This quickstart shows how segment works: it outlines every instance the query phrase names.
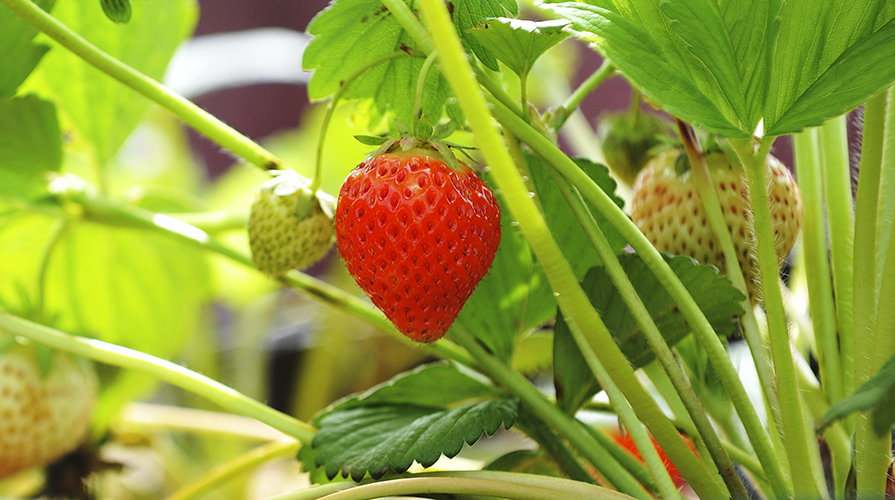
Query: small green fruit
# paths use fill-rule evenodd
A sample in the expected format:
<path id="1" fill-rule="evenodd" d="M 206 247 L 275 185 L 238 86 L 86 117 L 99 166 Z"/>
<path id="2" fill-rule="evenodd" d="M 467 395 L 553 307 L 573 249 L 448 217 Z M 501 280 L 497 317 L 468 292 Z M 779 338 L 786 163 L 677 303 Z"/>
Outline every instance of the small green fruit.
<path id="1" fill-rule="evenodd" d="M 601 116 L 598 126 L 598 136 L 601 140 L 601 147 L 606 164 L 620 180 L 630 186 L 634 183 L 638 174 L 652 157 L 654 149 L 664 144 L 663 137 L 669 137 L 669 123 L 664 119 L 656 115 L 639 111 L 635 112 L 629 110 L 619 113 L 611 113 Z"/>
<path id="2" fill-rule="evenodd" d="M 292 269 L 304 269 L 319 261 L 333 245 L 335 238 L 332 216 L 335 200 L 324 192 L 311 193 L 305 180 L 294 171 L 288 169 L 262 185 L 256 193 L 249 220 L 248 231 L 253 260 L 258 269 L 272 277 L 279 277 Z"/>

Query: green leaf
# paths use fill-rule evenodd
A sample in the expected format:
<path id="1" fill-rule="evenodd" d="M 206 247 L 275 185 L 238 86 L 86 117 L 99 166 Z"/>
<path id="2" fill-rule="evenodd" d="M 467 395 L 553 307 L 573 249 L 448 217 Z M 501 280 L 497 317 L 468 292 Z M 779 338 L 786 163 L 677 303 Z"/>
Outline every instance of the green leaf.
<path id="1" fill-rule="evenodd" d="M 702 265 L 687 257 L 674 257 L 666 256 L 666 260 L 703 311 L 717 333 L 725 338 L 735 331 L 734 319 L 743 313 L 740 303 L 744 296 L 726 278 L 719 276 L 714 266 Z M 644 366 L 655 358 L 645 336 L 606 272 L 603 268 L 593 268 L 584 279 L 582 286 L 622 351 L 636 369 Z M 599 391 L 599 386 L 586 364 L 563 318 L 559 314 L 554 332 L 554 366 L 557 402 L 564 411 L 572 414 Z M 686 320 L 678 310 L 673 300 L 650 270 L 636 254 L 625 254 L 620 257 L 621 264 L 660 332 L 669 346 L 673 346 L 691 332 Z"/>
<path id="2" fill-rule="evenodd" d="M 110 20 L 116 23 L 126 23 L 130 20 L 132 13 L 132 8 L 129 0 L 100 0 L 103 11 Z"/>
<path id="3" fill-rule="evenodd" d="M 119 344 L 167 359 L 179 353 L 186 344 L 198 326 L 203 304 L 208 297 L 209 272 L 205 256 L 200 250 L 165 237 L 139 230 L 106 227 L 89 223 L 80 223 L 70 229 L 54 253 L 47 271 L 46 308 L 57 319 L 56 326 L 62 330 Z"/>
<path id="4" fill-rule="evenodd" d="M 873 419 L 874 431 L 878 434 L 882 434 L 890 430 L 895 421 L 895 412 L 893 408 L 895 404 L 895 355 L 882 366 L 877 374 L 858 388 L 853 395 L 838 402 L 824 415 L 820 424 L 821 429 L 837 420 L 847 417 L 853 413 L 874 410 Z"/>
<path id="5" fill-rule="evenodd" d="M 482 377 L 449 363 L 436 363 L 399 376 L 362 394 L 337 403 L 312 421 L 319 430 L 309 450 L 302 450 L 298 456 L 305 462 L 305 468 L 323 467 L 329 480 L 338 475 L 359 480 L 367 474 L 377 479 L 389 471 L 403 474 L 415 461 L 426 467 L 430 466 L 442 456 L 453 457 L 461 450 L 464 443 L 473 445 L 483 434 L 492 435 L 502 426 L 509 428 L 516 422 L 517 400 L 498 400 L 499 392 Z"/>
<path id="6" fill-rule="evenodd" d="M 9 199 L 23 200 L 46 194 L 47 179 L 46 173 L 60 170 L 62 159 L 61 136 L 56 116 L 55 106 L 50 102 L 29 95 L 21 98 L 0 99 L 0 180 L 0 200 Z"/>
<path id="7" fill-rule="evenodd" d="M 542 268 L 535 258 L 532 251 L 512 220 L 508 212 L 504 211 L 501 218 L 501 240 L 497 255 L 488 273 L 477 286 L 471 297 L 461 311 L 451 328 L 462 328 L 483 342 L 495 356 L 508 363 L 512 357 L 518 336 L 542 324 L 555 314 L 556 304 L 552 291 Z"/>
<path id="8" fill-rule="evenodd" d="M 671 114 L 702 127 L 730 137 L 744 137 L 751 133 L 750 127 L 742 125 L 735 113 L 735 108 L 724 96 L 731 78 L 730 68 L 725 65 L 722 72 L 726 77 L 718 81 L 709 71 L 714 69 L 689 50 L 686 41 L 678 34 L 692 35 L 700 31 L 699 24 L 717 16 L 717 6 L 712 7 L 712 12 L 671 23 L 657 2 L 620 1 L 614 4 L 608 0 L 592 1 L 593 5 L 578 3 L 544 4 L 545 8 L 571 21 L 573 29 L 587 40 L 594 43 L 632 83 L 651 99 L 659 103 Z M 720 60 L 729 60 L 729 51 L 723 51 Z M 662 2 L 667 10 L 671 2 Z"/>
<path id="9" fill-rule="evenodd" d="M 4 68 L 0 73 L 0 99 L 15 95 L 17 89 L 37 65 L 40 60 L 49 49 L 46 45 L 32 43 L 33 38 L 37 35 L 38 31 L 7 8 L 2 8 L 0 12 L 0 68 Z M 47 11 L 52 7 L 53 3 L 48 0 L 34 1 L 38 6 Z"/>
<path id="10" fill-rule="evenodd" d="M 149 100 L 88 64 L 62 47 L 58 47 L 46 56 L 27 84 L 46 97 L 55 101 L 61 113 L 60 118 L 64 130 L 72 132 L 74 142 L 85 141 L 99 165 L 103 165 L 112 157 L 135 128 L 151 104 Z M 195 0 L 154 0 L 137 4 L 137 15 L 127 25 L 111 26 L 97 1 L 58 0 L 54 9 L 55 17 L 102 50 L 153 79 L 160 80 L 174 51 L 193 32 L 198 12 Z"/>
<path id="11" fill-rule="evenodd" d="M 572 21 L 574 28 L 586 39 L 593 42 L 642 92 L 676 116 L 727 137 L 749 137 L 763 119 L 764 135 L 782 135 L 820 124 L 855 107 L 895 81 L 895 67 L 888 62 L 895 49 L 895 4 L 882 0 L 806 2 L 783 2 L 779 0 L 672 0 L 645 2 L 634 0 L 589 0 L 589 4 L 576 3 L 549 4 L 544 7 Z"/>
<path id="12" fill-rule="evenodd" d="M 852 33 L 848 33 L 849 26 L 838 26 L 830 12 L 824 12 L 820 23 L 832 23 L 837 31 L 815 32 L 812 36 L 827 36 L 831 42 L 822 46 L 808 46 L 784 43 L 783 37 L 788 34 L 786 28 L 792 30 L 803 29 L 811 17 L 787 1 L 784 8 L 784 26 L 771 85 L 782 90 L 781 95 L 771 94 L 768 112 L 764 121 L 768 135 L 783 135 L 797 132 L 807 127 L 821 125 L 827 118 L 840 115 L 851 110 L 895 81 L 895 65 L 891 65 L 891 55 L 895 53 L 895 12 L 890 8 L 877 17 L 877 22 L 886 21 L 880 28 L 872 28 L 870 23 L 863 27 L 855 26 Z M 841 18 L 852 18 L 859 9 L 850 3 L 840 5 Z M 798 23 L 798 28 L 785 20 L 805 14 L 806 23 Z M 806 64 L 797 63 L 789 57 L 811 57 Z M 808 6 L 815 7 L 815 2 L 803 2 Z M 840 43 L 849 39 L 849 44 Z"/>
<path id="13" fill-rule="evenodd" d="M 575 272 L 580 281 L 590 268 L 601 265 L 601 261 L 589 241 L 584 231 L 549 172 L 549 167 L 538 157 L 529 155 L 528 160 L 532 183 L 537 193 L 535 197 L 541 208 L 552 234 L 562 249 L 563 253 Z M 583 159 L 574 159 L 575 163 L 621 208 L 624 204 L 623 200 L 615 194 L 617 183 L 611 176 L 606 166 Z M 591 204 L 586 202 L 588 208 L 616 254 L 621 253 L 627 244 L 625 240 Z"/>
<path id="14" fill-rule="evenodd" d="M 570 35 L 562 30 L 569 23 L 561 20 L 544 21 L 540 22 L 502 18 L 495 18 L 470 30 L 471 35 L 483 45 L 488 47 L 495 56 L 515 73 L 521 77 L 527 75 L 538 58 L 549 49 Z"/>
<path id="15" fill-rule="evenodd" d="M 308 94 L 311 100 L 323 100 L 334 94 L 349 77 L 382 56 L 401 50 L 411 53 L 422 53 L 409 35 L 379 0 L 338 0 L 319 13 L 309 24 L 307 32 L 315 37 L 304 51 L 303 68 L 314 71 L 308 86 Z M 424 61 L 421 57 L 398 57 L 371 67 L 353 82 L 342 96 L 348 99 L 365 99 L 374 103 L 367 124 L 374 127 L 388 112 L 404 123 L 412 123 L 417 80 Z M 514 0 L 455 0 L 454 5 L 454 21 L 460 34 L 476 54 L 490 67 L 497 70 L 497 62 L 465 30 L 481 23 L 484 18 L 516 13 Z M 450 96 L 450 86 L 438 71 L 430 71 L 427 77 L 422 106 L 423 113 L 433 125 L 445 114 L 445 104 Z"/>

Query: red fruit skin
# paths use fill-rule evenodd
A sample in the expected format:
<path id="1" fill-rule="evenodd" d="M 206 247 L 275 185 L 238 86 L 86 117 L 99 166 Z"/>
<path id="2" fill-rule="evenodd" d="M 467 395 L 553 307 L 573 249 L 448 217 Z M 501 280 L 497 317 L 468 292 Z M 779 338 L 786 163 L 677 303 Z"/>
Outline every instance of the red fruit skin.
<path id="1" fill-rule="evenodd" d="M 468 166 L 461 163 L 453 169 L 435 157 L 416 151 L 405 153 L 389 153 L 373 157 L 360 164 L 348 177 L 341 188 L 335 216 L 337 247 L 349 271 L 373 302 L 403 334 L 418 342 L 434 342 L 444 335 L 479 282 L 489 270 L 497 251 L 500 239 L 500 209 L 491 191 Z"/>
<path id="2" fill-rule="evenodd" d="M 671 461 L 651 436 L 652 443 L 676 487 L 681 488 L 687 483 Z M 614 440 L 640 461 L 643 462 L 642 457 L 634 442 L 632 437 L 628 434 L 623 435 L 616 430 L 611 433 Z M 691 443 L 687 439 L 688 446 Z"/>

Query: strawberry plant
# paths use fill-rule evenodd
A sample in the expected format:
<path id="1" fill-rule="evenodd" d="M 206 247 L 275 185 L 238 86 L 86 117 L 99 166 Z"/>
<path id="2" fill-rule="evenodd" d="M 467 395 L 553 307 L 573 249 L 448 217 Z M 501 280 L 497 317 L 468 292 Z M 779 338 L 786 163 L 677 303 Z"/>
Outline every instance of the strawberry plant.
<path id="1" fill-rule="evenodd" d="M 891 474 L 895 363 L 895 203 L 895 110 L 889 89 L 895 80 L 895 8 L 890 1 L 784 2 L 776 0 L 554 1 L 476 0 L 334 0 L 311 21 L 302 61 L 311 74 L 306 90 L 315 107 L 304 129 L 259 145 L 159 82 L 176 47 L 193 31 L 198 13 L 194 0 L 116 1 L 0 0 L 0 351 L 0 476 L 0 496 L 28 498 L 59 491 L 67 464 L 77 463 L 80 497 L 109 498 L 231 496 L 334 500 L 445 495 L 463 498 L 882 498 L 895 489 Z M 281 389 L 292 382 L 266 377 L 261 345 L 280 342 L 303 348 L 291 409 L 268 400 L 268 385 Z M 579 109 L 585 99 L 605 99 L 604 81 L 614 74 L 636 89 L 628 115 L 595 133 Z M 177 119 L 242 160 L 219 180 L 204 181 Z M 127 459 L 137 447 L 165 472 L 150 490 L 136 491 Z M 603 56 L 603 65 L 582 81 L 563 73 L 576 49 Z M 792 136 L 794 162 L 785 166 L 770 155 L 780 136 Z M 848 112 L 862 116 L 860 145 L 849 143 L 846 131 Z M 284 462 L 295 467 L 266 482 L 255 469 Z M 640 97 L 675 120 L 642 115 Z M 265 493 L 245 493 L 252 472 Z M 98 374 L 86 374 L 82 357 L 93 360 Z"/>

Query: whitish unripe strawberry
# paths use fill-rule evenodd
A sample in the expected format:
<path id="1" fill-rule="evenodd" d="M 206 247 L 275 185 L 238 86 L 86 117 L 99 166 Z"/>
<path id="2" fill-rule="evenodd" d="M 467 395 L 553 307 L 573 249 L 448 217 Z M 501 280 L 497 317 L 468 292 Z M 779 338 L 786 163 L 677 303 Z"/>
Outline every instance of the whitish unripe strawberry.
<path id="1" fill-rule="evenodd" d="M 633 189 L 632 219 L 659 251 L 692 257 L 700 262 L 715 265 L 725 274 L 726 270 L 722 250 L 709 225 L 693 174 L 689 169 L 678 174 L 675 164 L 685 158 L 684 153 L 676 148 L 662 153 L 651 161 L 638 177 Z M 759 277 L 758 264 L 754 250 L 755 241 L 748 187 L 743 167 L 719 151 L 706 154 L 706 159 L 746 283 L 751 297 L 760 301 L 760 288 L 757 283 Z M 795 242 L 801 225 L 802 207 L 798 188 L 788 168 L 769 154 L 767 162 L 768 191 L 779 270 Z"/>
<path id="2" fill-rule="evenodd" d="M 39 367 L 38 357 L 35 347 L 16 344 L 0 353 L 0 478 L 31 467 L 47 465 L 76 448 L 85 439 L 97 393 L 97 380 L 91 365 L 86 360 L 75 358 L 60 352 L 53 353 L 48 372 L 43 375 Z M 8 334 L 0 333 L 0 337 Z"/>
<path id="3" fill-rule="evenodd" d="M 259 270 L 272 277 L 278 277 L 293 269 L 304 269 L 319 261 L 332 246 L 335 240 L 335 232 L 332 219 L 334 199 L 322 192 L 312 194 L 307 188 L 306 182 L 294 171 L 284 171 L 262 185 L 256 193 L 248 224 L 248 231 L 253 259 Z M 313 197 L 305 216 L 300 219 L 299 208 L 303 197 Z"/>

